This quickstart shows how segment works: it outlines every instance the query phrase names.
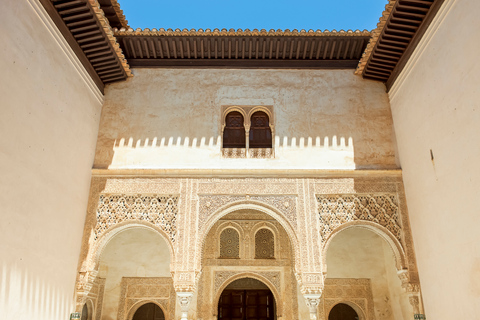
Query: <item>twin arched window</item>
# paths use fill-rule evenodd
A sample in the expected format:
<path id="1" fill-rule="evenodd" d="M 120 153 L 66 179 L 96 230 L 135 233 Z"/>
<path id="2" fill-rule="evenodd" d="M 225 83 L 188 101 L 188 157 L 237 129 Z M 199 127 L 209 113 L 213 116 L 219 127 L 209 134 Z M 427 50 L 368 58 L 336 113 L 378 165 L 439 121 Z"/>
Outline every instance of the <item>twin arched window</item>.
<path id="1" fill-rule="evenodd" d="M 225 228 L 220 234 L 220 258 L 236 259 L 240 258 L 240 239 L 238 231 L 232 228 Z M 255 233 L 255 259 L 275 259 L 275 243 L 274 236 L 272 231 L 266 228 L 262 228 Z"/>
<path id="2" fill-rule="evenodd" d="M 228 113 L 225 119 L 225 126 L 223 134 L 223 148 L 246 148 L 246 134 L 244 117 L 239 111 L 233 111 Z M 262 111 L 258 111 L 253 113 L 250 119 L 249 144 L 249 148 L 272 148 L 272 132 L 270 127 L 268 115 Z"/>

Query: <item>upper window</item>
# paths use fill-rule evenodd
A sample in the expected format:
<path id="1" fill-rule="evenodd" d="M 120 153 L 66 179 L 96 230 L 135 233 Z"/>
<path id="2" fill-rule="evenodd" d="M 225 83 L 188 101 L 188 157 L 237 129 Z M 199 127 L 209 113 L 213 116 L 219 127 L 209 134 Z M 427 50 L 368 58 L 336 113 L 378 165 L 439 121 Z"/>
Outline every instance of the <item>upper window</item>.
<path id="1" fill-rule="evenodd" d="M 274 235 L 269 229 L 263 228 L 256 232 L 255 237 L 255 259 L 273 259 L 274 257 L 275 248 Z"/>
<path id="2" fill-rule="evenodd" d="M 261 111 L 257 111 L 252 114 L 251 119 L 251 124 L 249 134 L 249 148 L 272 148 L 272 134 L 271 129 L 269 125 L 269 117 L 265 112 Z"/>
<path id="3" fill-rule="evenodd" d="M 220 237 L 220 258 L 239 258 L 239 234 L 235 229 L 231 228 L 227 228 L 221 232 Z"/>
<path id="4" fill-rule="evenodd" d="M 236 111 L 232 111 L 227 114 L 225 120 L 225 126 L 223 134 L 223 148 L 246 148 L 246 140 L 244 122 L 244 117 L 240 112 Z"/>

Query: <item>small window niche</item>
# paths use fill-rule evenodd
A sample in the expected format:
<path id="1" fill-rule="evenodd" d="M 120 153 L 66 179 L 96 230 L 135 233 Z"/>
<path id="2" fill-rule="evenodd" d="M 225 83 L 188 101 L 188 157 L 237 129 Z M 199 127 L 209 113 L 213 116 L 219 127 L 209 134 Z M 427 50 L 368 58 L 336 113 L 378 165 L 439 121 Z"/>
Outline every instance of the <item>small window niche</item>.
<path id="1" fill-rule="evenodd" d="M 221 232 L 220 237 L 220 253 L 219 257 L 229 259 L 237 259 L 240 257 L 239 254 L 240 249 L 239 243 L 240 245 L 239 235 L 238 231 L 232 228 L 226 228 Z"/>
<path id="2" fill-rule="evenodd" d="M 273 143 L 274 129 L 273 106 L 226 106 L 222 108 L 222 135 L 223 139 L 222 144 L 222 154 L 224 158 L 249 158 L 266 159 L 274 157 L 274 148 Z"/>

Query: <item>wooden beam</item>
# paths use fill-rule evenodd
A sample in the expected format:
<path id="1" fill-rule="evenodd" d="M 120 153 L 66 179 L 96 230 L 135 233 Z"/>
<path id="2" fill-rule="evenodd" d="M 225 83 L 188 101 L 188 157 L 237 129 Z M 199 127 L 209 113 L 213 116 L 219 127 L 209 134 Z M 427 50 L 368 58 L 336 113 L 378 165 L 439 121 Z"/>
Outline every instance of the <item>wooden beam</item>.
<path id="1" fill-rule="evenodd" d="M 427 30 L 440 8 L 444 2 L 444 0 L 435 0 L 430 9 L 424 20 L 423 20 L 416 33 L 409 44 L 386 83 L 387 91 L 388 93 L 392 86 L 404 68 L 409 59 L 413 53 L 418 44 Z"/>
<path id="2" fill-rule="evenodd" d="M 355 69 L 358 63 L 358 59 L 348 60 L 302 60 L 286 59 L 282 60 L 264 59 L 255 59 L 250 59 L 130 59 L 128 60 L 131 67 L 169 68 L 169 67 L 186 68 L 190 67 L 203 68 L 222 68 L 243 69 L 247 69 L 251 68 L 255 69 L 274 68 L 278 68 L 282 69 L 286 68 L 297 69 Z"/>

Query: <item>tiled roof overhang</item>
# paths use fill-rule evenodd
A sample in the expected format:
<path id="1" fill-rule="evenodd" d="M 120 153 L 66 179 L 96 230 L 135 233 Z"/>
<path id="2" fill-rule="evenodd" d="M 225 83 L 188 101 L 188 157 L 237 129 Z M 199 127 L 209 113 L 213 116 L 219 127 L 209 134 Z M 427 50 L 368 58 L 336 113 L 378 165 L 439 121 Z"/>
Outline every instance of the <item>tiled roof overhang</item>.
<path id="1" fill-rule="evenodd" d="M 126 80 L 131 74 L 129 67 L 113 34 L 112 29 L 98 0 L 39 0 L 42 4 L 93 80 L 102 93 L 106 84 L 118 81 Z M 115 13 L 115 17 L 111 19 L 117 19 L 117 25 L 127 25 L 125 19 L 119 18 L 121 11 L 118 6 L 115 10 L 114 0 L 109 0 L 112 5 L 111 8 Z M 106 9 L 111 10 L 106 1 L 102 1 Z"/>
<path id="2" fill-rule="evenodd" d="M 387 90 L 389 90 L 401 72 L 444 1 L 445 0 L 389 0 L 383 15 L 378 24 L 376 29 L 372 32 L 372 37 L 358 66 L 356 73 L 361 74 L 364 78 L 382 81 L 386 83 Z"/>
<path id="3" fill-rule="evenodd" d="M 123 28 L 115 31 L 115 35 L 124 53 L 132 67 L 189 67 L 210 68 L 305 68 L 355 68 L 370 38 L 370 31 L 300 31 L 233 30 L 177 30 L 158 30 L 154 29 L 136 30 Z"/>

